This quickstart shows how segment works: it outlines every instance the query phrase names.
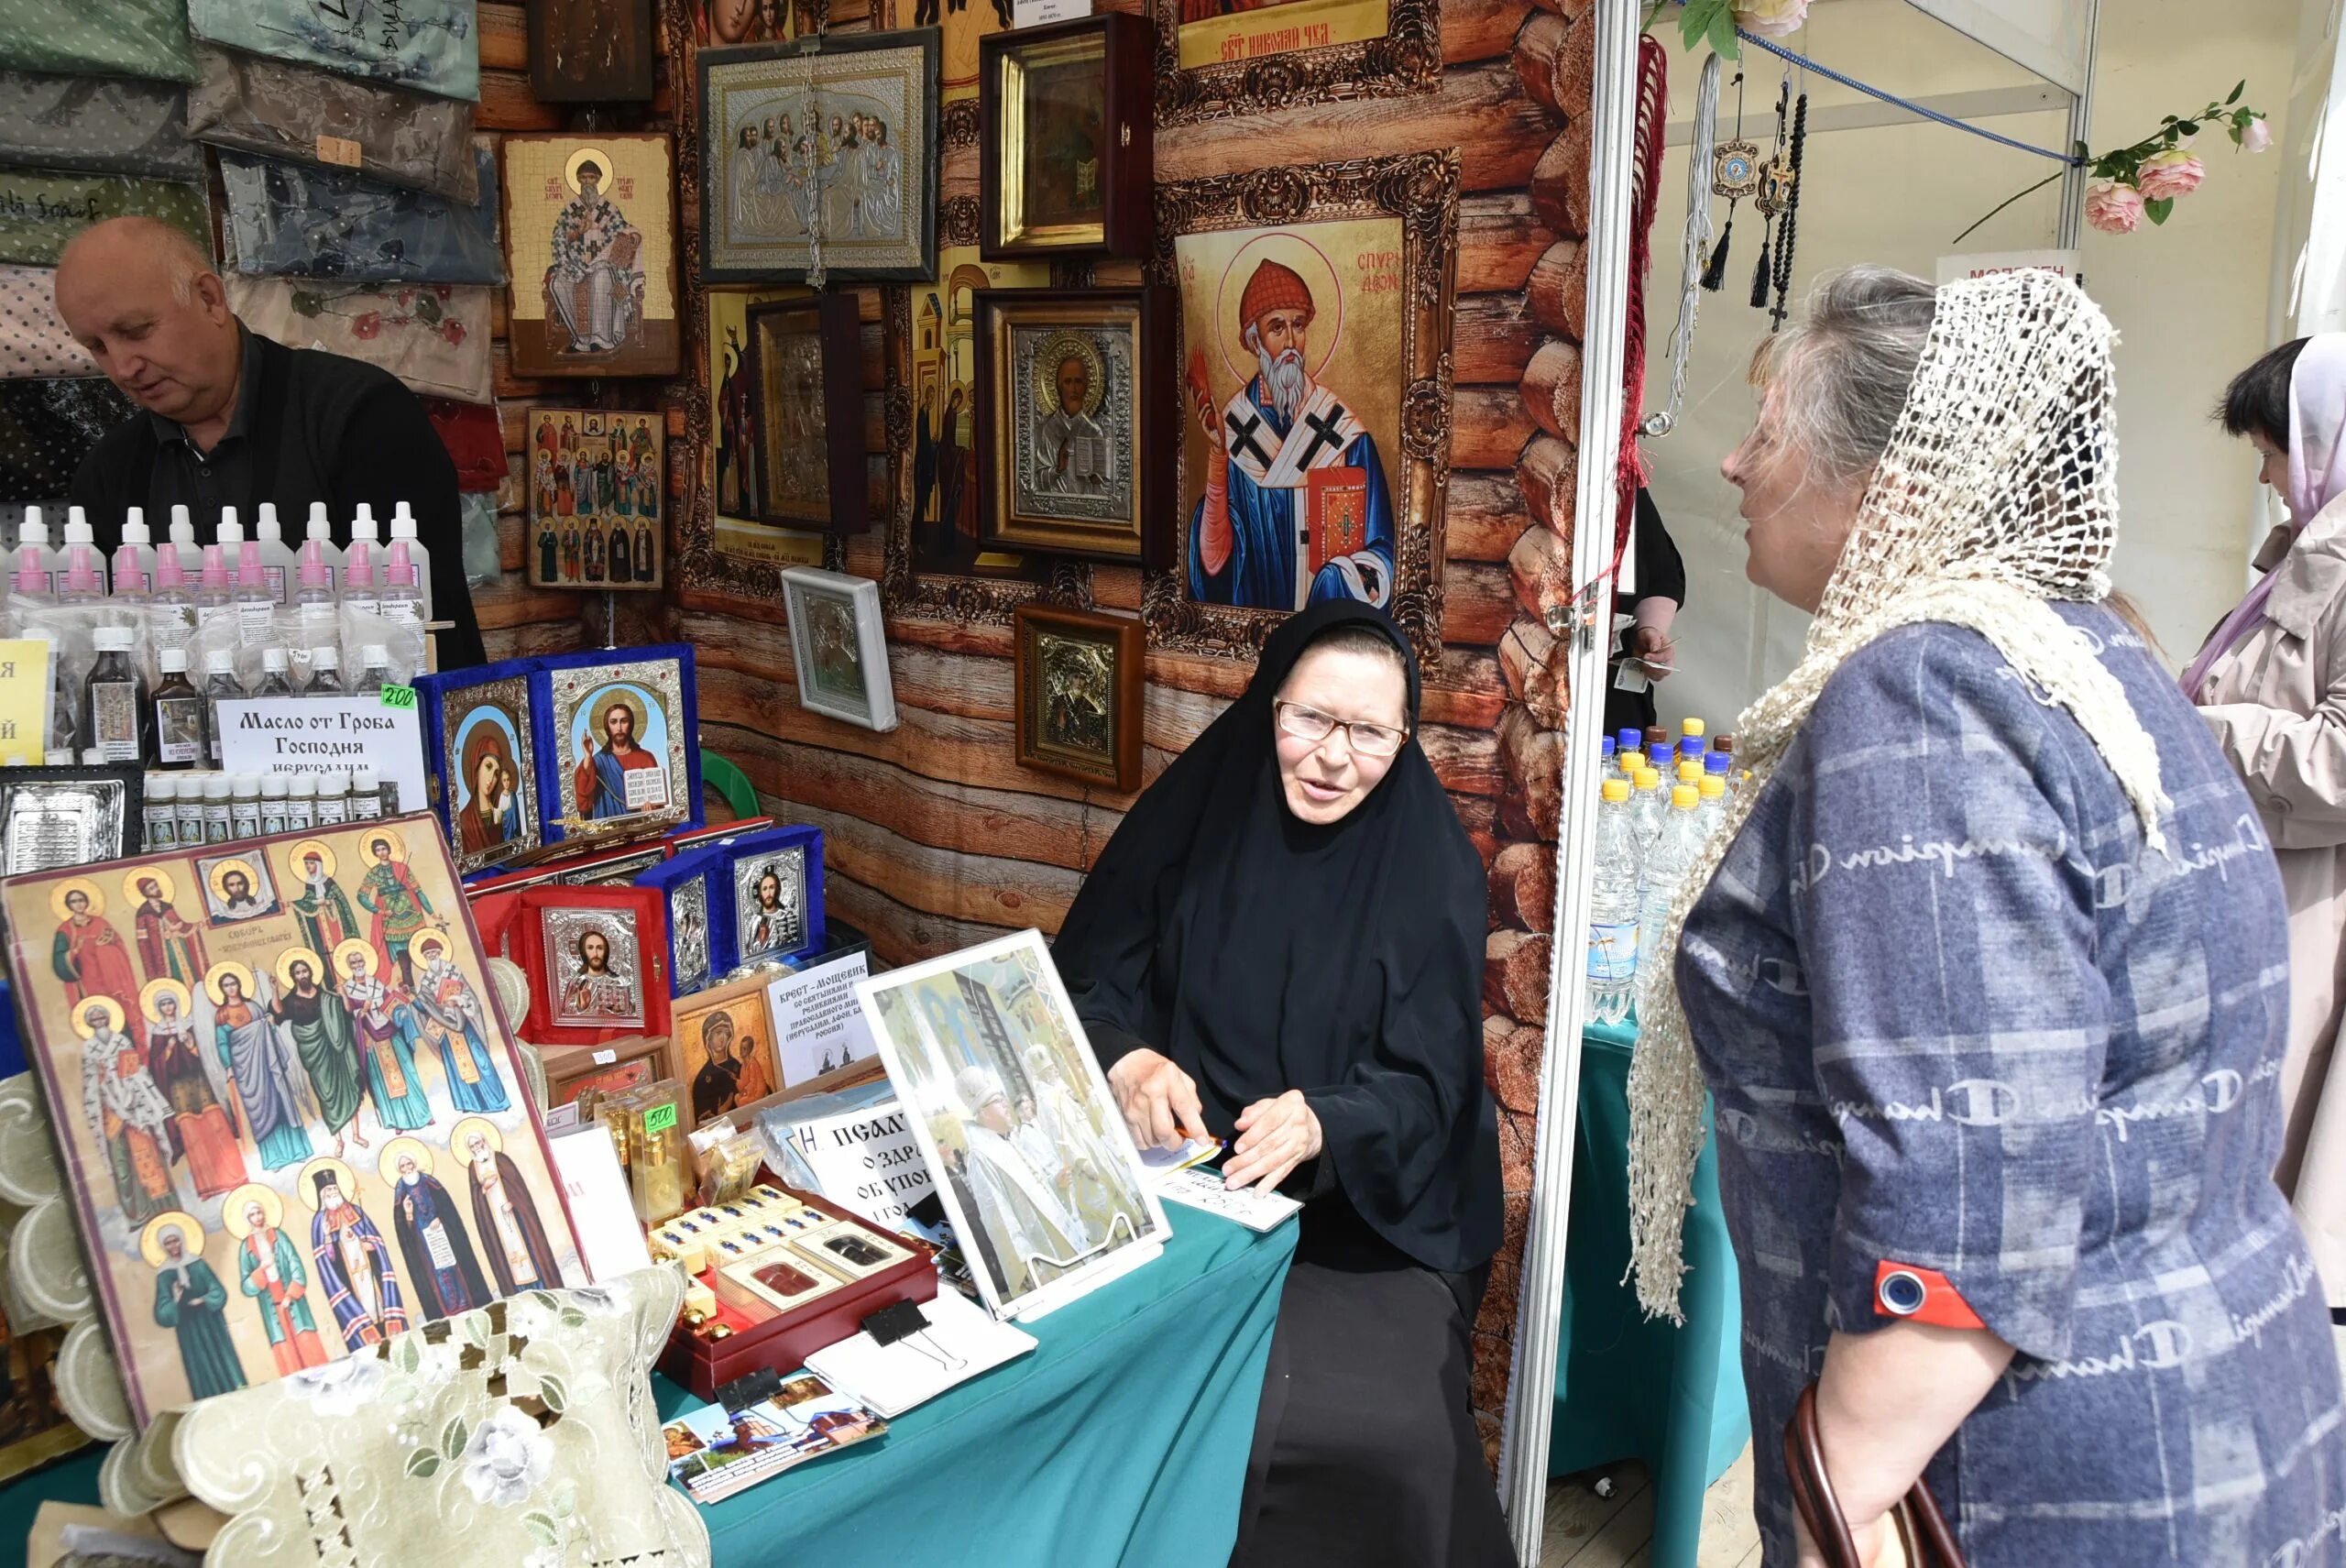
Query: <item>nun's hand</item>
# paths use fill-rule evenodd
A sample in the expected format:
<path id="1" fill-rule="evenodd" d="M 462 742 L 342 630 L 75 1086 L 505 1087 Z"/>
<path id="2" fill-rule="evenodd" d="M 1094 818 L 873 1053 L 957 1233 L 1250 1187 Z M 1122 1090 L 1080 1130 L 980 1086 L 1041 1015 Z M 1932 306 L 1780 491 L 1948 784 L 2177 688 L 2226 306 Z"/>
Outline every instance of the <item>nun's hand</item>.
<path id="1" fill-rule="evenodd" d="M 1320 1154 L 1323 1137 L 1319 1121 L 1300 1091 L 1290 1091 L 1273 1099 L 1259 1101 L 1246 1108 L 1235 1121 L 1239 1135 L 1232 1155 L 1222 1168 L 1228 1190 L 1254 1185 L 1264 1190 L 1276 1190 L 1300 1163 Z"/>
<path id="2" fill-rule="evenodd" d="M 1205 1122 L 1194 1080 L 1166 1056 L 1144 1047 L 1122 1057 L 1108 1072 L 1108 1081 L 1137 1147 L 1145 1150 L 1153 1147 L 1179 1148 L 1189 1132 L 1203 1135 Z"/>

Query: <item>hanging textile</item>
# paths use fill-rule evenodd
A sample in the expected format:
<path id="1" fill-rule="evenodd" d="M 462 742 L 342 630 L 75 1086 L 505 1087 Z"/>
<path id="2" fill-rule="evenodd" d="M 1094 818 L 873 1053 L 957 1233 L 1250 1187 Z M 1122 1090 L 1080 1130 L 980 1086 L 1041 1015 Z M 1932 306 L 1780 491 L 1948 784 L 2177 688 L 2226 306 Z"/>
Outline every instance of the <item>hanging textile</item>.
<path id="1" fill-rule="evenodd" d="M 1617 464 L 1617 503 L 1614 532 L 1615 559 L 1618 562 L 1634 522 L 1636 493 L 1645 475 L 1638 440 L 1645 378 L 1645 286 L 1650 265 L 1650 233 L 1656 217 L 1668 102 L 1668 55 L 1661 41 L 1646 34 L 1639 38 L 1638 63 L 1639 91 L 1633 152 L 1628 280 L 1626 313 L 1622 421 Z"/>
<path id="2" fill-rule="evenodd" d="M 0 265 L 0 379 L 94 377 L 101 373 L 88 353 L 72 338 L 54 308 L 54 269 Z"/>
<path id="3" fill-rule="evenodd" d="M 500 422 L 494 405 L 428 398 L 424 400 L 425 412 L 456 467 L 459 490 L 466 493 L 496 492 L 508 476 L 508 462 Z"/>
<path id="4" fill-rule="evenodd" d="M 205 178 L 202 150 L 187 137 L 184 86 L 170 82 L 66 76 L 0 70 L 0 163 L 200 182 Z"/>
<path id="5" fill-rule="evenodd" d="M 255 278 L 233 272 L 226 279 L 229 304 L 251 330 L 293 348 L 319 348 L 380 366 L 421 395 L 486 404 L 492 399 L 490 290 L 485 287 L 325 284 L 305 280 Z"/>
<path id="6" fill-rule="evenodd" d="M 470 140 L 475 115 L 471 104 L 362 82 L 326 71 L 199 44 L 193 52 L 201 77 L 188 93 L 189 133 L 198 141 L 321 168 L 347 167 L 350 155 L 360 159 L 357 172 L 380 182 L 433 192 L 469 205 L 479 198 L 479 185 Z"/>
<path id="7" fill-rule="evenodd" d="M 187 17 L 196 38 L 454 99 L 474 101 L 479 96 L 477 23 L 474 0 L 400 0 L 399 5 L 323 5 L 312 0 L 187 0 Z"/>
<path id="8" fill-rule="evenodd" d="M 485 142 L 473 148 L 480 197 L 467 207 L 435 196 L 367 181 L 356 175 L 223 151 L 219 158 L 227 203 L 225 234 L 230 263 L 241 272 L 360 281 L 501 284 L 506 277 L 497 236 L 496 158 Z"/>
<path id="9" fill-rule="evenodd" d="M 0 504 L 47 503 L 65 499 L 73 475 L 85 455 L 107 432 L 138 414 L 137 407 L 103 378 L 51 380 L 0 380 Z"/>
<path id="10" fill-rule="evenodd" d="M 0 169 L 0 263 L 53 267 L 71 238 L 93 223 L 122 215 L 150 215 L 187 231 L 209 257 L 213 249 L 208 195 L 201 185 L 20 169 Z"/>
<path id="11" fill-rule="evenodd" d="M 145 78 L 182 82 L 193 80 L 186 7 L 182 0 L 0 0 L 0 59 L 15 69 L 89 76 Z"/>

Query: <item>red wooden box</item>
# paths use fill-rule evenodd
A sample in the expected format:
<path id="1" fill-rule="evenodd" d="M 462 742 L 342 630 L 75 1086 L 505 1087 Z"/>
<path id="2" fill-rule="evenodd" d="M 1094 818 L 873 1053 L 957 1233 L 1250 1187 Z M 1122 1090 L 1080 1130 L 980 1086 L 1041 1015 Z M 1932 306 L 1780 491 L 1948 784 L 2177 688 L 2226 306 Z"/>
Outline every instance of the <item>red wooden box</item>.
<path id="1" fill-rule="evenodd" d="M 714 1400 L 718 1387 L 762 1368 L 786 1374 L 804 1365 L 807 1356 L 858 1333 L 866 1318 L 897 1302 L 933 1300 L 939 1287 L 931 1249 L 916 1239 L 880 1228 L 818 1195 L 784 1188 L 794 1197 L 824 1213 L 848 1222 L 914 1255 L 864 1279 L 850 1284 L 798 1309 L 756 1323 L 720 1297 L 716 1320 L 735 1331 L 728 1338 L 706 1340 L 679 1321 L 658 1370 L 701 1398 Z M 698 1278 L 715 1290 L 717 1266 L 713 1263 Z"/>

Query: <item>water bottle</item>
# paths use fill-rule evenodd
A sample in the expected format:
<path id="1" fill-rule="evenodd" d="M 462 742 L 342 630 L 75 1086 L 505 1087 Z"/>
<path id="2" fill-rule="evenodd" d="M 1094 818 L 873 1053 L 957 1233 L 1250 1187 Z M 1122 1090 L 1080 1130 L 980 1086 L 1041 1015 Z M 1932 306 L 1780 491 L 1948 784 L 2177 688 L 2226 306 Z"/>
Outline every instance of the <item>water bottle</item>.
<path id="1" fill-rule="evenodd" d="M 168 530 L 169 547 L 178 556 L 181 575 L 185 578 L 193 579 L 200 576 L 203 563 L 203 554 L 195 540 L 194 528 L 190 510 L 185 504 L 174 504 L 170 510 Z"/>
<path id="2" fill-rule="evenodd" d="M 296 562 L 295 552 L 285 543 L 281 522 L 274 502 L 265 501 L 258 505 L 256 525 L 256 537 L 263 565 L 264 579 L 275 602 L 281 607 L 290 604 Z"/>
<path id="3" fill-rule="evenodd" d="M 413 573 L 407 580 L 417 587 L 421 602 L 422 620 L 428 622 L 432 618 L 430 551 L 418 538 L 417 523 L 408 501 L 397 502 L 389 526 L 391 564 L 389 580 L 398 579 L 400 545 L 404 543 L 407 548 L 407 559 L 412 563 Z"/>
<path id="4" fill-rule="evenodd" d="M 1723 773 L 1711 773 L 1705 776 L 1699 786 L 1698 819 L 1701 824 L 1703 837 L 1706 840 L 1723 829 L 1727 817 L 1727 782 Z"/>
<path id="5" fill-rule="evenodd" d="M 1661 774 L 1650 768 L 1640 770 L 1636 780 L 1630 815 L 1634 833 L 1641 853 L 1649 850 L 1662 828 L 1667 814 L 1668 799 L 1661 792 Z"/>
<path id="6" fill-rule="evenodd" d="M 1641 927 L 1658 942 L 1688 873 L 1703 848 L 1703 830 L 1699 817 L 1699 795 L 1695 787 L 1681 784 L 1672 791 L 1666 821 L 1646 855 Z"/>
<path id="7" fill-rule="evenodd" d="M 1590 1023 L 1617 1025 L 1628 1018 L 1634 1004 L 1639 943 L 1640 856 L 1630 815 L 1630 786 L 1625 779 L 1605 780 L 1595 831 L 1586 960 L 1587 1011 Z"/>
<path id="8" fill-rule="evenodd" d="M 1623 728 L 1615 738 L 1615 752 L 1620 770 L 1620 776 L 1634 787 L 1634 773 L 1644 762 L 1640 731 L 1634 728 Z"/>
<path id="9" fill-rule="evenodd" d="M 1680 755 L 1695 757 L 1698 761 L 1707 748 L 1707 729 L 1705 721 L 1699 718 L 1690 717 L 1682 725 L 1679 745 Z"/>
<path id="10" fill-rule="evenodd" d="M 342 550 L 333 543 L 331 524 L 324 501 L 312 501 L 305 526 L 305 544 L 301 562 L 306 567 L 310 559 L 307 544 L 317 544 L 326 572 L 326 587 L 338 591 L 343 557 Z"/>
<path id="11" fill-rule="evenodd" d="M 1601 739 L 1601 777 L 1611 777 L 1617 771 L 1617 741 L 1613 736 L 1606 736 Z"/>

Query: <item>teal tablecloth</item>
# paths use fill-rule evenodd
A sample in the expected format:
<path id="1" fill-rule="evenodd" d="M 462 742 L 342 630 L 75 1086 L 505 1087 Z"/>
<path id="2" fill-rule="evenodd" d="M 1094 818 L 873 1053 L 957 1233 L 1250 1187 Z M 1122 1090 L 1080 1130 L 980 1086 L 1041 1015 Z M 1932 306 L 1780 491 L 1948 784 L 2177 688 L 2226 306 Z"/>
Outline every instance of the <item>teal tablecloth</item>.
<path id="1" fill-rule="evenodd" d="M 1651 1568 L 1694 1568 L 1705 1488 L 1736 1460 L 1750 1433 L 1739 1354 L 1740 1310 L 1737 1271 L 1719 1202 L 1715 1146 L 1707 1126 L 1684 1230 L 1683 1327 L 1645 1319 L 1623 1277 L 1628 1256 L 1627 1173 L 1628 1128 L 1627 1080 L 1635 1030 L 1592 1025 L 1584 1033 L 1551 1458 L 1551 1475 L 1565 1475 L 1637 1456 L 1649 1464 L 1657 1497 Z"/>
<path id="2" fill-rule="evenodd" d="M 1264 1370 L 1296 1230 L 1291 1223 L 1264 1236 L 1193 1209 L 1171 1207 L 1172 1235 L 1163 1257 L 1032 1324 L 1038 1349 L 900 1418 L 882 1440 L 796 1469 L 705 1511 L 718 1568 L 897 1563 L 983 1568 L 1211 1568 L 1231 1552 Z M 23 1542 L 41 1500 L 96 1504 L 97 1447 L 71 1459 L 0 1488 L 0 1542 Z M 699 1401 L 657 1376 L 652 1381 L 663 1418 Z M 21 1551 L 0 1547 L 0 1562 L 21 1561 Z"/>

